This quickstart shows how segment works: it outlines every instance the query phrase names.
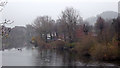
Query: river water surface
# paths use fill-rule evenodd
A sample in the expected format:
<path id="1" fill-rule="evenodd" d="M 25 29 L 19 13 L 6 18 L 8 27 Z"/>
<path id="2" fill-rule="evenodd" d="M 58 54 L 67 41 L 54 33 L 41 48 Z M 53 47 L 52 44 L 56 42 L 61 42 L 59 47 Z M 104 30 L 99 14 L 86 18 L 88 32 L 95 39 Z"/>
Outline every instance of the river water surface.
<path id="1" fill-rule="evenodd" d="M 101 65 L 110 66 L 115 66 L 115 64 L 107 63 L 91 62 L 89 62 L 85 63 L 87 62 L 77 61 L 75 60 L 72 55 L 69 55 L 71 54 L 65 51 L 60 52 L 56 50 L 47 49 L 31 48 L 24 48 L 21 50 L 20 50 L 13 48 L 14 49 L 4 50 L 2 53 L 2 65 L 5 66 L 87 66 L 85 65 L 90 66 L 97 66 Z"/>

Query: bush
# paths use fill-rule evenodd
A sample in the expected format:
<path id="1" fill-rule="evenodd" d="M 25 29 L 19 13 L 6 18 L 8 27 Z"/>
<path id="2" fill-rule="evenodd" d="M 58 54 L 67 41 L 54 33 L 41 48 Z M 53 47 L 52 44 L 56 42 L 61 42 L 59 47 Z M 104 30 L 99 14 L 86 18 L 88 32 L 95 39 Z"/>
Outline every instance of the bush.
<path id="1" fill-rule="evenodd" d="M 81 41 L 76 44 L 75 49 L 76 50 L 78 54 L 84 56 L 82 55 L 87 55 L 85 56 L 89 55 L 89 51 L 91 48 L 91 47 L 95 45 L 95 42 L 93 37 L 89 36 L 84 36 Z"/>
<path id="2" fill-rule="evenodd" d="M 77 43 L 67 43 L 66 46 L 68 48 L 74 48 L 76 44 Z"/>
<path id="3" fill-rule="evenodd" d="M 49 44 L 53 47 L 51 48 L 63 49 L 65 47 L 66 43 L 65 42 L 61 40 L 57 40 L 57 41 L 52 42 Z"/>
<path id="4" fill-rule="evenodd" d="M 114 45 L 113 46 L 111 42 L 111 45 L 109 42 L 107 45 L 104 43 L 99 44 L 99 43 L 90 49 L 90 53 L 92 57 L 93 58 L 97 60 L 113 60 L 118 58 L 119 56 L 118 54 L 119 50 L 118 52 L 118 47 Z"/>
<path id="5" fill-rule="evenodd" d="M 37 43 L 38 46 L 44 48 L 46 47 L 47 43 L 43 41 L 40 37 L 35 37 L 35 39 Z"/>

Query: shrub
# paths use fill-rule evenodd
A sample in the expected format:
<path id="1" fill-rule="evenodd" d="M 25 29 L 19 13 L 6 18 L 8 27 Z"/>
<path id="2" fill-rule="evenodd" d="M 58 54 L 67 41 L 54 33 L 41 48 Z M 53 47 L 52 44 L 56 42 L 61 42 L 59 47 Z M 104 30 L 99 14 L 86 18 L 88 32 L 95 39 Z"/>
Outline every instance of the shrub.
<path id="1" fill-rule="evenodd" d="M 54 48 L 56 48 L 61 49 L 65 47 L 66 43 L 65 42 L 61 40 L 56 40 L 58 41 L 51 42 L 50 45 Z"/>
<path id="2" fill-rule="evenodd" d="M 76 44 L 77 43 L 67 43 L 66 46 L 68 48 L 74 48 Z"/>
<path id="3" fill-rule="evenodd" d="M 98 44 L 94 46 L 90 49 L 90 53 L 93 59 L 95 59 L 99 60 L 97 59 L 101 60 L 105 57 L 103 56 L 107 56 L 106 55 L 105 51 L 106 53 L 106 47 L 100 44 Z"/>
<path id="4" fill-rule="evenodd" d="M 95 43 L 94 38 L 90 36 L 84 36 L 81 41 L 76 44 L 75 49 L 79 55 L 87 55 L 85 56 L 89 55 L 89 51 L 91 48 Z"/>
<path id="5" fill-rule="evenodd" d="M 37 43 L 38 46 L 44 48 L 46 48 L 44 47 L 48 44 L 46 43 L 39 37 L 35 37 L 35 39 Z"/>
<path id="6" fill-rule="evenodd" d="M 108 43 L 107 45 L 104 43 L 99 44 L 101 43 L 99 43 L 90 49 L 90 53 L 92 57 L 93 58 L 97 60 L 111 60 L 115 59 L 119 57 L 118 54 L 119 50 L 118 52 L 118 47 L 112 44 L 113 43 Z"/>

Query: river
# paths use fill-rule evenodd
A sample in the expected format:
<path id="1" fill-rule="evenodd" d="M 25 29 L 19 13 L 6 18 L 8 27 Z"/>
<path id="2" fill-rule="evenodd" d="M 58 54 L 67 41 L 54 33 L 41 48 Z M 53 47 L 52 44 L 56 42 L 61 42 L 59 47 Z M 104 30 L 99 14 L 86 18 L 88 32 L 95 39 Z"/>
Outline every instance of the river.
<path id="1" fill-rule="evenodd" d="M 97 61 L 92 62 L 90 61 L 86 63 L 87 62 L 77 61 L 75 60 L 72 55 L 69 54 L 72 54 L 65 51 L 59 51 L 52 49 L 47 49 L 31 48 L 22 48 L 22 50 L 20 50 L 13 48 L 14 49 L 9 49 L 8 51 L 8 49 L 3 51 L 2 54 L 2 65 L 5 66 L 97 66 L 101 65 L 108 66 L 117 66 L 114 64 L 110 63 L 96 62 Z"/>

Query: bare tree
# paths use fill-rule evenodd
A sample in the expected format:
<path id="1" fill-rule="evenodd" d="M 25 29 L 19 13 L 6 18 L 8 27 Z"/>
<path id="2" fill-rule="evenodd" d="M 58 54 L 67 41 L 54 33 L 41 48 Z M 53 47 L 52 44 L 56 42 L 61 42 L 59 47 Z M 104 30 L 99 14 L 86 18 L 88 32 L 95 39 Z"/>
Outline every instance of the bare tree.
<path id="1" fill-rule="evenodd" d="M 11 29 L 9 28 L 6 30 L 6 27 L 5 26 L 6 24 L 10 24 L 13 23 L 14 21 L 8 20 L 6 19 L 2 23 L 0 23 L 0 27 L 2 28 L 0 29 L 2 31 L 2 36 L 3 36 L 9 33 Z M 0 13 L 3 10 L 4 7 L 8 2 L 6 0 L 0 0 Z M 6 32 L 7 31 L 7 32 Z"/>
<path id="2" fill-rule="evenodd" d="M 0 0 L 0 13 L 2 11 L 4 7 L 8 2 L 4 0 L 2 1 Z"/>
<path id="3" fill-rule="evenodd" d="M 7 34 L 8 35 L 11 29 L 9 27 L 6 31 L 6 29 L 5 25 L 10 24 L 11 24 L 15 21 L 12 21 L 5 19 L 4 22 L 0 23 L 2 32 L 2 36 L 5 36 Z"/>
<path id="4" fill-rule="evenodd" d="M 76 37 L 75 34 L 76 28 L 76 24 L 77 26 L 78 22 L 80 19 L 81 18 L 79 14 L 75 9 L 71 8 L 66 8 L 63 12 L 62 10 L 62 14 L 59 19 L 60 19 L 60 21 L 62 28 L 61 28 L 64 33 L 64 36 L 66 36 L 67 35 L 69 42 L 75 41 Z M 66 38 L 67 37 L 65 37 L 65 38 Z"/>
<path id="5" fill-rule="evenodd" d="M 98 17 L 96 25 L 96 27 L 101 35 L 102 33 L 102 32 L 104 28 L 104 22 L 105 22 L 103 18 L 99 17 Z"/>
<path id="6" fill-rule="evenodd" d="M 47 41 L 48 36 L 47 35 L 52 33 L 52 32 L 53 27 L 52 29 L 53 25 L 52 25 L 54 21 L 50 18 L 52 17 L 46 16 L 40 16 L 39 18 L 38 16 L 34 22 L 33 26 L 34 26 L 36 30 L 39 34 L 42 39 L 45 40 L 46 43 Z"/>
<path id="7" fill-rule="evenodd" d="M 103 18 L 100 17 L 99 16 L 95 25 L 97 34 L 98 34 L 99 38 L 99 40 L 100 38 L 102 42 L 103 38 L 103 31 L 105 27 L 105 22 Z"/>
<path id="8" fill-rule="evenodd" d="M 119 47 L 120 45 L 120 17 L 116 18 L 118 19 L 113 19 L 113 23 L 112 23 L 114 27 L 114 30 L 117 36 L 117 38 L 116 38 L 118 42 Z"/>
<path id="9" fill-rule="evenodd" d="M 90 26 L 88 22 L 85 22 L 83 25 L 83 31 L 87 36 L 90 29 Z"/>

